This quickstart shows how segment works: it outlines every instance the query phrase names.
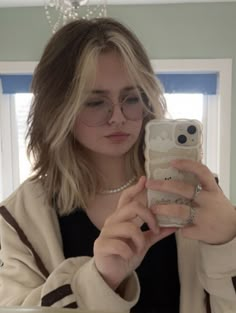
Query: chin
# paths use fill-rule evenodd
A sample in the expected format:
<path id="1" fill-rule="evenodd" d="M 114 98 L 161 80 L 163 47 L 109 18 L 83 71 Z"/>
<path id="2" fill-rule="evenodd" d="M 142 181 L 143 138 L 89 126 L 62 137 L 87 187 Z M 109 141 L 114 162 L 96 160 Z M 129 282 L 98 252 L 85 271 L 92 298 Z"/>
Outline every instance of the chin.
<path id="1" fill-rule="evenodd" d="M 99 153 L 107 156 L 116 157 L 121 157 L 128 153 L 130 149 L 130 148 L 128 149 L 120 149 L 119 151 L 115 149 L 112 152 L 111 150 L 107 151 L 102 151 Z"/>
<path id="2" fill-rule="evenodd" d="M 103 149 L 98 149 L 96 152 L 103 155 L 114 157 L 119 157 L 123 156 L 128 153 L 133 146 L 134 145 L 119 146 L 115 145 L 111 147 L 111 146 L 105 148 L 104 146 Z"/>
<path id="3" fill-rule="evenodd" d="M 134 140 L 127 142 L 119 143 L 115 143 L 99 142 L 99 145 L 98 142 L 92 145 L 86 145 L 86 149 L 91 152 L 89 153 L 95 154 L 112 157 L 119 157 L 123 156 L 129 152 L 136 142 L 135 138 L 131 138 Z"/>

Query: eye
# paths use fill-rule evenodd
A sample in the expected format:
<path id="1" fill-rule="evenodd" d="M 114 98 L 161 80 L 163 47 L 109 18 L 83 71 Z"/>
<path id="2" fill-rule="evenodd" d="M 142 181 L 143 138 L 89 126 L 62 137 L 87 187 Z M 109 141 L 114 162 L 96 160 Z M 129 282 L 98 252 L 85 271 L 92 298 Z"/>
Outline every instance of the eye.
<path id="1" fill-rule="evenodd" d="M 105 101 L 104 103 L 104 100 L 96 100 L 92 101 L 89 101 L 85 103 L 85 106 L 88 107 L 92 108 L 94 107 L 98 107 L 104 105 Z"/>
<path id="2" fill-rule="evenodd" d="M 140 98 L 137 96 L 127 96 L 124 100 L 123 102 L 127 104 L 135 104 L 140 102 Z"/>

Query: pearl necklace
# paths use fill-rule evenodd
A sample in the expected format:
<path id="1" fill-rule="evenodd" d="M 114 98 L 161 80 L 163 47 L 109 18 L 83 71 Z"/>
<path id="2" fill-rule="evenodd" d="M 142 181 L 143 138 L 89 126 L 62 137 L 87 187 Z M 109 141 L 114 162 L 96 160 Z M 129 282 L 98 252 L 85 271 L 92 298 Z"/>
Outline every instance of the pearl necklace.
<path id="1" fill-rule="evenodd" d="M 136 176 L 133 176 L 130 180 L 123 185 L 117 188 L 105 190 L 101 191 L 101 194 L 110 194 L 117 193 L 121 191 L 122 191 L 127 188 L 136 180 Z"/>

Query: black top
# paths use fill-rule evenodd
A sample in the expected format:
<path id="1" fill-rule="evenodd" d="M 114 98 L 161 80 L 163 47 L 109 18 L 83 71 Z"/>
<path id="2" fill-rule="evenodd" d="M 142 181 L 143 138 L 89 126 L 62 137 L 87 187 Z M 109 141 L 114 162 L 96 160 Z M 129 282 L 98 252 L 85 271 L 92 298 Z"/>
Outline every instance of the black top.
<path id="1" fill-rule="evenodd" d="M 141 264 L 136 270 L 140 282 L 141 290 L 140 298 L 136 306 L 132 308 L 131 312 L 136 313 L 179 313 L 179 303 L 180 289 L 177 265 L 177 253 L 175 235 L 172 234 L 154 245 L 150 248 Z M 100 231 L 92 223 L 84 211 L 79 209 L 68 216 L 59 217 L 59 222 L 62 236 L 65 258 L 81 256 L 93 256 L 93 245 L 95 240 L 99 235 Z M 145 223 L 142 227 L 143 231 L 148 229 Z"/>

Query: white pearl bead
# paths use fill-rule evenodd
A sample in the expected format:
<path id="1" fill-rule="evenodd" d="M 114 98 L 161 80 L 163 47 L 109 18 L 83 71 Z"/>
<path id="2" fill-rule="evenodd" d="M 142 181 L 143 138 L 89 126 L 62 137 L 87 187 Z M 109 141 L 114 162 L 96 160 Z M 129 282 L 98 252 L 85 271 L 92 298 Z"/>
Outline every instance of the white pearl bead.
<path id="1" fill-rule="evenodd" d="M 131 178 L 128 182 L 121 186 L 117 188 L 105 190 L 100 193 L 102 194 L 110 194 L 117 193 L 121 191 L 122 191 L 128 187 L 135 181 L 136 177 L 137 176 L 135 176 Z"/>

